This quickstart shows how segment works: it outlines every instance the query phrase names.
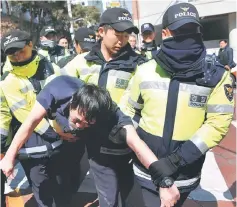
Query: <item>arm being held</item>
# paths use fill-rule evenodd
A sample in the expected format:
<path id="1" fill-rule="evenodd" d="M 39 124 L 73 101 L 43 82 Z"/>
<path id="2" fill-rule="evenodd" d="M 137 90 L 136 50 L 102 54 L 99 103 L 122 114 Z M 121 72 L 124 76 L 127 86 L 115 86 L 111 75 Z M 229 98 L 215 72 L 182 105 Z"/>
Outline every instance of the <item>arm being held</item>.
<path id="1" fill-rule="evenodd" d="M 114 108 L 113 112 L 115 113 L 116 119 L 117 124 L 114 126 L 109 136 L 112 137 L 109 139 L 117 140 L 118 143 L 122 143 L 126 142 L 126 143 L 134 152 L 138 158 L 141 163 L 148 169 L 151 164 L 152 163 L 158 160 L 154 153 L 148 147 L 143 140 L 141 140 L 136 131 L 133 125 L 133 123 L 130 117 L 125 115 L 115 103 L 114 104 Z"/>
<path id="2" fill-rule="evenodd" d="M 123 127 L 126 129 L 126 142 L 128 145 L 134 152 L 141 163 L 148 169 L 151 164 L 158 160 L 156 156 L 154 154 L 145 143 L 143 140 L 141 140 L 136 132 L 135 128 L 131 125 L 127 125 Z"/>
<path id="3" fill-rule="evenodd" d="M 160 162 L 153 152 L 148 147 L 143 140 L 140 139 L 136 132 L 135 128 L 131 125 L 127 125 L 122 128 L 126 130 L 126 142 L 128 145 L 134 152 L 141 163 L 150 171 L 153 182 L 157 187 L 158 192 L 159 191 L 162 202 L 162 204 L 174 202 L 172 203 L 176 203 L 179 200 L 180 196 L 179 189 L 178 191 L 177 187 L 173 184 L 167 188 L 160 187 L 160 182 L 162 181 L 158 179 L 157 175 L 159 175 L 159 168 L 153 167 L 156 166 Z"/>

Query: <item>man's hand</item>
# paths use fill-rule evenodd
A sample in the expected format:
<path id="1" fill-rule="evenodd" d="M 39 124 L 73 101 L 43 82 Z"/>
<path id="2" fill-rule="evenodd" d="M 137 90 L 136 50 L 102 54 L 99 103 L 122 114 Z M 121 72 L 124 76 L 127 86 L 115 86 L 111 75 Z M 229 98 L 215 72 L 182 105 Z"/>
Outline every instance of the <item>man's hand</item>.
<path id="1" fill-rule="evenodd" d="M 69 142 L 76 142 L 76 141 L 80 139 L 75 137 L 71 138 L 63 136 L 61 136 L 61 140 L 62 139 Z"/>
<path id="2" fill-rule="evenodd" d="M 230 67 L 227 65 L 223 66 L 226 68 L 224 69 L 230 70 Z"/>
<path id="3" fill-rule="evenodd" d="M 178 188 L 174 185 L 173 185 L 169 188 L 159 188 L 160 199 L 161 201 L 161 206 L 159 207 L 173 207 L 177 202 L 180 198 L 180 194 Z"/>
<path id="4" fill-rule="evenodd" d="M 61 139 L 65 140 L 69 142 L 75 142 L 80 138 L 73 136 L 73 135 L 69 133 L 58 132 L 56 132 L 60 135 Z"/>
<path id="5" fill-rule="evenodd" d="M 14 160 L 7 159 L 6 155 L 0 162 L 0 168 L 8 179 L 9 176 L 12 180 L 14 177 L 13 173 L 14 167 Z"/>

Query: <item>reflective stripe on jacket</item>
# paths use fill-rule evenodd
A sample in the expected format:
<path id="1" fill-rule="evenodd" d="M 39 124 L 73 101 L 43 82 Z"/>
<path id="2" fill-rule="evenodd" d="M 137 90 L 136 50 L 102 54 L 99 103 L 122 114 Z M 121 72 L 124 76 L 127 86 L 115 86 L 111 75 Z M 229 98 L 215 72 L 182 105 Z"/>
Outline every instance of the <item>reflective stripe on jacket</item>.
<path id="1" fill-rule="evenodd" d="M 124 48 L 124 52 L 116 59 L 106 62 L 103 58 L 98 55 L 100 49 L 94 53 L 94 51 L 78 55 L 64 67 L 61 71 L 63 75 L 68 75 L 79 78 L 87 83 L 91 83 L 105 88 L 109 91 L 113 101 L 119 103 L 120 99 L 128 85 L 129 81 L 134 73 L 136 66 L 146 61 L 145 59 L 134 52 L 131 48 L 129 44 Z"/>
<path id="2" fill-rule="evenodd" d="M 188 180 L 194 178 L 199 178 L 201 170 L 205 157 L 205 153 L 210 149 L 216 146 L 225 136 L 232 120 L 234 107 L 233 98 L 233 90 L 231 87 L 231 81 L 228 73 L 222 68 L 217 68 L 214 74 L 211 78 L 216 82 L 215 87 L 211 87 L 199 85 L 195 82 L 180 82 L 172 78 L 157 64 L 155 60 L 152 60 L 139 67 L 132 80 L 130 91 L 126 92 L 127 97 L 122 99 L 121 107 L 124 112 L 132 117 L 138 126 L 137 131 L 139 135 L 159 158 L 165 157 L 175 151 L 182 157 L 185 162 L 183 166 L 179 169 L 179 175 L 177 180 Z M 213 72 L 208 70 L 205 73 Z M 171 133 L 171 137 L 166 135 Z M 177 86 L 173 87 L 175 82 Z"/>
<path id="3" fill-rule="evenodd" d="M 41 59 L 36 55 L 32 62 L 36 60 L 35 64 L 31 64 L 31 70 L 27 66 L 18 66 L 11 70 L 4 80 L 0 82 L 0 93 L 2 104 L 0 114 L 1 112 L 0 121 L 0 127 L 1 143 L 7 143 L 7 137 L 10 139 L 13 138 L 9 136 L 10 131 L 13 130 L 13 136 L 19 128 L 21 124 L 25 121 L 35 103 L 36 98 L 36 94 L 44 87 L 45 80 L 49 74 L 55 73 L 53 71 L 49 72 L 51 69 L 47 67 L 43 59 Z M 37 147 L 46 147 L 49 149 L 51 149 L 52 144 L 59 139 L 59 137 L 50 126 L 47 120 L 43 119 L 38 125 L 35 129 L 30 138 L 25 145 L 26 148 Z M 38 151 L 30 150 L 26 150 L 31 152 L 31 154 L 38 153 Z M 32 71 L 36 71 L 33 73 L 32 75 Z"/>

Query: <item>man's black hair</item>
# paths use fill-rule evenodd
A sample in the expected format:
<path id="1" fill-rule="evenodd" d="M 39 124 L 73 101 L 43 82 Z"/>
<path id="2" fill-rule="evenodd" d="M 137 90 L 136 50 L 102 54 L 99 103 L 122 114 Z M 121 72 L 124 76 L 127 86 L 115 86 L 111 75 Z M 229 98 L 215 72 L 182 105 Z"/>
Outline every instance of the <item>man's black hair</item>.
<path id="1" fill-rule="evenodd" d="M 66 39 L 69 43 L 68 37 L 64 35 L 65 36 L 61 36 L 58 40 L 59 43 L 61 39 Z"/>
<path id="2" fill-rule="evenodd" d="M 223 40 L 223 42 L 227 43 L 227 40 L 223 39 L 222 38 L 219 42 L 220 44 Z"/>
<path id="3" fill-rule="evenodd" d="M 79 41 L 75 40 L 74 40 L 76 45 L 79 45 L 81 48 L 84 54 L 84 52 L 88 52 L 91 51 L 87 48 L 85 48 L 83 49 L 80 44 Z"/>
<path id="4" fill-rule="evenodd" d="M 106 119 L 110 114 L 112 109 L 113 103 L 109 93 L 106 89 L 103 89 L 95 85 L 91 84 L 84 84 L 73 96 L 70 105 L 70 109 L 74 109 L 73 110 L 77 109 L 79 113 L 82 113 L 85 118 L 87 122 L 92 122 L 90 121 L 96 120 L 97 123 L 102 121 Z"/>
<path id="5" fill-rule="evenodd" d="M 108 24 L 102 25 L 103 29 L 104 27 L 105 32 L 106 34 L 109 29 L 114 29 Z"/>

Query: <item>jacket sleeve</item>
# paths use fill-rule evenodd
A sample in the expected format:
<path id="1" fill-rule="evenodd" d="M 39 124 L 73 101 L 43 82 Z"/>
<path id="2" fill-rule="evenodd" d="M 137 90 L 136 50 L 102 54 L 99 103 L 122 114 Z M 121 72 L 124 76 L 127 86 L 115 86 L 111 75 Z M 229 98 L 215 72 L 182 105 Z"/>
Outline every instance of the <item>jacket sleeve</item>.
<path id="1" fill-rule="evenodd" d="M 231 81 L 229 77 L 229 73 L 225 72 L 221 80 L 218 84 L 213 90 L 208 100 L 206 110 L 206 119 L 203 124 L 192 137 L 181 146 L 176 153 L 181 157 L 183 161 L 183 165 L 192 163 L 206 153 L 210 149 L 218 145 L 228 132 L 233 116 L 234 107 L 233 92 Z"/>
<path id="2" fill-rule="evenodd" d="M 69 62 L 62 68 L 61 69 L 61 75 L 67 75 L 78 78 L 80 77 L 79 68 L 80 64 L 79 60 L 80 62 L 80 58 L 78 54 L 76 57 Z"/>
<path id="3" fill-rule="evenodd" d="M 129 125 L 133 125 L 133 123 L 130 117 L 124 114 L 116 104 L 117 103 L 114 103 L 115 113 L 116 118 L 118 125 L 122 126 Z"/>
<path id="4" fill-rule="evenodd" d="M 231 68 L 235 67 L 233 59 L 233 49 L 232 48 L 228 48 L 227 52 L 228 62 L 228 66 Z"/>
<path id="5" fill-rule="evenodd" d="M 137 71 L 130 81 L 129 84 L 129 85 L 123 96 L 119 105 L 121 109 L 125 114 L 130 116 L 132 118 L 135 128 L 138 126 L 141 115 L 141 111 L 143 108 L 143 101 L 140 90 L 139 86 L 140 84 L 140 75 L 138 71 L 137 69 Z"/>
<path id="6" fill-rule="evenodd" d="M 218 54 L 216 58 L 216 59 L 219 63 L 220 59 L 220 50 L 219 48 Z"/>
<path id="7" fill-rule="evenodd" d="M 61 74 L 60 67 L 54 63 L 52 63 L 53 68 L 55 76 L 56 75 L 60 75 Z"/>
<path id="8" fill-rule="evenodd" d="M 37 96 L 34 94 L 23 94 L 19 89 L 17 84 L 16 84 L 11 87 L 9 87 L 5 86 L 2 91 L 6 98 L 6 103 L 7 103 L 12 114 L 14 114 L 14 117 L 21 123 L 23 123 L 30 113 L 33 106 L 35 102 L 36 98 L 32 96 Z M 49 125 L 48 121 L 44 118 L 38 125 L 35 129 L 34 131 L 42 135 L 48 130 L 50 125 Z M 9 97 L 9 102 L 8 100 Z M 6 95 L 7 93 L 7 97 Z"/>
<path id="9" fill-rule="evenodd" d="M 0 127 L 1 145 L 1 153 L 5 152 L 6 151 L 7 141 L 8 141 L 7 139 L 10 134 L 10 126 L 12 118 L 12 116 L 8 105 L 6 101 L 5 97 L 3 93 L 2 88 L 0 88 L 1 105 L 0 110 Z"/>

